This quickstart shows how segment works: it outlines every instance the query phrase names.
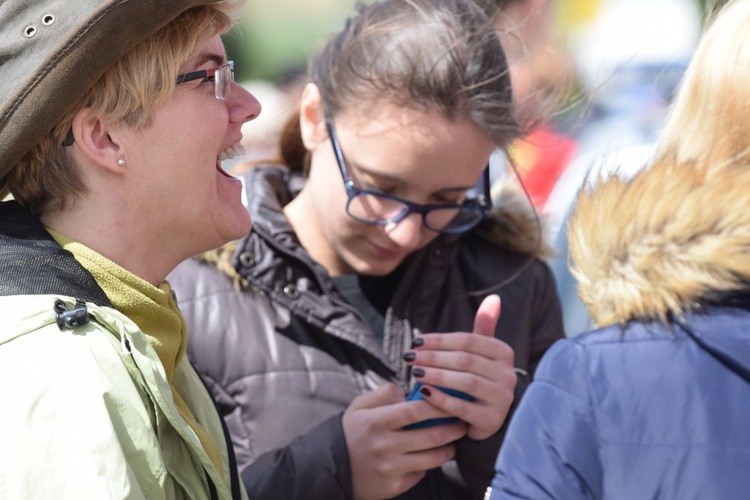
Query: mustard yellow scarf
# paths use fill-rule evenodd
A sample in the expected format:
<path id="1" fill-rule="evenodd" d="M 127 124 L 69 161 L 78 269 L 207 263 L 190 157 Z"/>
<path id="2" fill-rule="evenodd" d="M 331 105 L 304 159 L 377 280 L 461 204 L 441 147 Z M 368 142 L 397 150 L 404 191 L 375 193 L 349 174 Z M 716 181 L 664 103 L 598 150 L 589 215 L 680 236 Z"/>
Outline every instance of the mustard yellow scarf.
<path id="1" fill-rule="evenodd" d="M 185 355 L 187 340 L 187 331 L 186 324 L 176 304 L 169 284 L 165 282 L 156 287 L 105 258 L 84 245 L 65 236 L 48 229 L 53 238 L 66 250 L 71 252 L 76 259 L 86 270 L 90 272 L 116 309 L 131 319 L 141 330 L 156 352 L 164 367 L 173 395 L 174 402 L 184 420 L 195 432 L 209 457 L 219 472 L 223 476 L 222 461 L 216 444 L 212 438 L 197 421 L 191 411 L 173 385 L 172 380 L 176 368 Z"/>

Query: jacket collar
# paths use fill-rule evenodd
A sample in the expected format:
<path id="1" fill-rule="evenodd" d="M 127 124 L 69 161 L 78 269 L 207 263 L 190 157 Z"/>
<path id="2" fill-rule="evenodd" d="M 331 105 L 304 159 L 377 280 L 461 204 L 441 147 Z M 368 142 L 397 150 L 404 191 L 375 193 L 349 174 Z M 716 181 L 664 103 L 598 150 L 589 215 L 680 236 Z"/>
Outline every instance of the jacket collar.
<path id="1" fill-rule="evenodd" d="M 254 166 L 245 176 L 245 186 L 249 210 L 253 224 L 251 232 L 241 241 L 233 244 L 236 248 L 231 253 L 231 266 L 227 266 L 225 261 L 230 254 L 226 248 L 217 250 L 219 256 L 208 254 L 207 260 L 216 261 L 218 268 L 241 283 L 258 290 L 327 333 L 358 346 L 392 370 L 393 366 L 383 354 L 382 347 L 376 343 L 374 336 L 367 336 L 364 318 L 339 295 L 326 270 L 309 256 L 300 243 L 291 225 L 283 212 L 283 207 L 302 189 L 304 178 L 297 176 L 283 166 Z"/>
<path id="2" fill-rule="evenodd" d="M 581 297 L 587 304 L 594 320 L 601 325 L 623 322 L 633 319 L 655 319 L 666 321 L 670 315 L 679 316 L 732 291 L 744 289 L 750 280 L 750 209 L 750 195 L 746 187 L 750 184 L 750 167 L 733 165 L 709 167 L 689 164 L 677 165 L 668 159 L 642 169 L 629 182 L 614 176 L 599 183 L 595 190 L 582 191 L 569 227 L 570 246 Z"/>
<path id="3" fill-rule="evenodd" d="M 109 299 L 92 277 L 75 259 L 71 254 L 60 247 L 44 228 L 39 220 L 14 201 L 0 203 L 0 283 L 0 296 L 19 295 L 62 295 L 72 297 L 103 306 L 111 306 Z"/>
<path id="4" fill-rule="evenodd" d="M 713 304 L 702 307 L 686 316 L 685 321 L 678 321 L 681 327 L 702 347 L 728 368 L 749 381 L 750 373 L 750 289 L 729 294 L 716 300 Z"/>

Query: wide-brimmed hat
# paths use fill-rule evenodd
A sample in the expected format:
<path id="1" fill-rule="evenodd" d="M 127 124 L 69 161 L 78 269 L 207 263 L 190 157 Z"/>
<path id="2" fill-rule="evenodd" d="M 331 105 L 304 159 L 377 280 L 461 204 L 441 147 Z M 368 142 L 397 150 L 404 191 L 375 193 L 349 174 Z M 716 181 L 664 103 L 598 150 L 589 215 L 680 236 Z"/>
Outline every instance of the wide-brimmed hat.
<path id="1" fill-rule="evenodd" d="M 6 193 L 5 180 L 8 172 L 33 146 L 38 140 L 51 131 L 56 124 L 104 73 L 107 68 L 140 42 L 173 20 L 183 12 L 197 6 L 221 2 L 221 0 L 1 0 L 0 8 L 0 197 Z"/>

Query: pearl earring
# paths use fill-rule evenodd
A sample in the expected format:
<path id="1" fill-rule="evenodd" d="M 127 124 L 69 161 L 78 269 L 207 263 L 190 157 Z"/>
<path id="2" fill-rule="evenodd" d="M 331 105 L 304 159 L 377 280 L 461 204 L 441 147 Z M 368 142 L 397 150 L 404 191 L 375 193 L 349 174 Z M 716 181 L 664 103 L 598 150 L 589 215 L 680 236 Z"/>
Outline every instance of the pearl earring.
<path id="1" fill-rule="evenodd" d="M 117 164 L 122 167 L 123 166 L 125 165 L 125 160 L 124 158 L 120 158 L 117 160 Z"/>

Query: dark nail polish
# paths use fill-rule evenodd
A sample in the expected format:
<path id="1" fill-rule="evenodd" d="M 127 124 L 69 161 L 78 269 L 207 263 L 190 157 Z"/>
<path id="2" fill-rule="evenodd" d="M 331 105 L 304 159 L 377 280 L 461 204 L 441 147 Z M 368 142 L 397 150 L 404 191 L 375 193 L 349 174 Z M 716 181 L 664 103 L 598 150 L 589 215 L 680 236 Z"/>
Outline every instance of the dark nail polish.
<path id="1" fill-rule="evenodd" d="M 423 387 L 420 388 L 420 393 L 427 397 L 431 396 L 431 392 L 429 388 L 423 386 Z"/>
<path id="2" fill-rule="evenodd" d="M 407 362 L 411 362 L 415 360 L 416 358 L 416 353 L 412 352 L 406 352 L 402 357 L 403 360 Z"/>
<path id="3" fill-rule="evenodd" d="M 418 368 L 414 368 L 411 373 L 414 377 L 419 378 L 424 377 L 425 373 L 424 369 L 417 367 Z"/>
<path id="4" fill-rule="evenodd" d="M 418 347 L 424 345 L 424 339 L 420 338 L 416 338 L 412 340 L 411 347 L 413 348 Z"/>

